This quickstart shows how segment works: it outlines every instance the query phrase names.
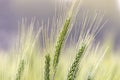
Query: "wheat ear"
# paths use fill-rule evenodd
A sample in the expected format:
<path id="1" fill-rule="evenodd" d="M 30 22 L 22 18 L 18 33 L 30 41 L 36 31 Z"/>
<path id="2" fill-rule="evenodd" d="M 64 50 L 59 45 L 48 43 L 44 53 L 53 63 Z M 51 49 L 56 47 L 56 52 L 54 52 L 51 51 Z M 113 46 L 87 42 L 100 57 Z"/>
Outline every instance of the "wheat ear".
<path id="1" fill-rule="evenodd" d="M 63 43 L 68 30 L 68 27 L 70 23 L 70 19 L 67 19 L 61 32 L 58 39 L 57 44 L 55 48 L 55 52 L 53 64 L 54 70 L 56 68 L 59 62 L 59 58 L 62 46 Z"/>
<path id="2" fill-rule="evenodd" d="M 49 54 L 45 56 L 45 69 L 44 76 L 44 80 L 50 80 L 50 55 Z"/>
<path id="3" fill-rule="evenodd" d="M 77 54 L 76 55 L 75 59 L 71 67 L 67 77 L 67 80 L 75 80 L 77 72 L 79 68 L 78 69 L 79 65 L 79 62 L 83 53 L 84 53 L 86 46 L 84 44 L 79 50 Z"/>
<path id="4" fill-rule="evenodd" d="M 21 80 L 21 76 L 22 76 L 24 70 L 25 62 L 24 60 L 21 60 L 19 66 L 18 71 L 17 69 L 16 79 L 14 80 Z"/>

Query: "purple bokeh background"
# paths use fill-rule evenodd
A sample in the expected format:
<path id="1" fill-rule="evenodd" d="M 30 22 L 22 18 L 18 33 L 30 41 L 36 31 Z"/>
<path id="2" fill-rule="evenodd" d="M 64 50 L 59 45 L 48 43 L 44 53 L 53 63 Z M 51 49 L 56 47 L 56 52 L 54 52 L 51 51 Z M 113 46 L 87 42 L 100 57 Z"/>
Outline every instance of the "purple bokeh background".
<path id="1" fill-rule="evenodd" d="M 24 0 L 22 0 L 24 4 L 21 4 L 20 5 L 13 3 L 16 1 L 14 0 L 0 0 L 0 49 L 6 51 L 8 51 L 11 46 L 14 42 L 18 31 L 17 32 L 18 24 L 18 20 L 19 20 L 21 16 L 38 16 L 40 20 L 43 20 L 44 21 L 48 19 L 48 18 L 52 18 L 54 15 L 54 3 L 50 2 L 50 0 L 39 0 L 42 1 L 36 4 L 36 5 L 34 4 L 31 9 L 29 4 L 27 7 L 26 3 L 24 3 Z M 107 36 L 104 35 L 114 36 L 113 37 L 115 45 L 115 48 L 118 49 L 119 49 L 120 41 L 120 22 L 119 24 L 120 18 L 119 11 L 115 5 L 116 5 L 114 2 L 113 4 L 109 5 L 111 4 L 105 4 L 107 5 L 103 8 L 107 13 L 107 17 L 105 18 L 109 18 L 109 21 L 105 26 L 104 30 L 97 36 L 97 40 L 101 39 Z M 85 4 L 85 2 L 82 6 L 83 8 L 92 9 L 90 8 L 100 9 L 98 8 L 102 9 L 102 6 L 101 8 L 99 7 L 89 5 L 89 3 Z M 101 0 L 102 1 L 104 2 L 105 1 L 109 1 L 107 0 Z M 108 0 L 112 2 L 113 1 L 115 0 L 113 0 Z M 108 9 L 111 8 L 110 10 Z M 98 0 L 99 2 L 100 0 Z M 108 7 L 110 8 L 107 8 Z"/>

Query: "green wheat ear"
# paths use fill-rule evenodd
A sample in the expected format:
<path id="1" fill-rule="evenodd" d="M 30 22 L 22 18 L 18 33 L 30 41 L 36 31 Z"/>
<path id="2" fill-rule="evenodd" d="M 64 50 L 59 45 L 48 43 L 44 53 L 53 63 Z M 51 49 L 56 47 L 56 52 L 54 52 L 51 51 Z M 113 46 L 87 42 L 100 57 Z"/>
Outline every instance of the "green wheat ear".
<path id="1" fill-rule="evenodd" d="M 44 80 L 50 80 L 50 55 L 49 54 L 45 56 L 45 69 L 44 76 Z"/>
<path id="2" fill-rule="evenodd" d="M 19 66 L 18 71 L 17 69 L 16 79 L 14 80 L 21 80 L 21 76 L 22 76 L 24 70 L 25 62 L 24 60 L 21 60 Z"/>
<path id="3" fill-rule="evenodd" d="M 80 2 L 76 0 L 73 0 L 73 4 L 71 6 L 70 10 L 68 12 L 68 16 L 67 14 L 68 18 L 67 16 L 65 23 L 63 25 L 63 29 L 62 27 L 61 33 L 60 33 L 58 38 L 57 41 L 55 48 L 55 53 L 53 61 L 53 80 L 54 80 L 57 68 L 59 61 L 59 59 L 62 47 L 63 43 L 65 39 L 66 33 L 67 35 L 68 30 L 71 20 L 71 19 L 73 16 L 73 12 L 74 10 L 72 9 L 75 9 L 75 6 L 77 2 Z"/>
<path id="4" fill-rule="evenodd" d="M 81 47 L 76 55 L 75 59 L 71 67 L 67 77 L 67 80 L 75 80 L 76 76 L 77 73 L 79 68 L 78 69 L 79 65 L 79 62 L 83 53 L 84 53 L 86 46 L 85 45 L 81 45 L 83 46 Z"/>
<path id="5" fill-rule="evenodd" d="M 63 28 L 61 31 L 60 35 L 59 35 L 55 49 L 55 53 L 53 63 L 53 67 L 55 71 L 56 69 L 56 68 L 59 62 L 59 58 L 61 50 L 65 37 L 67 33 L 70 22 L 71 18 L 70 18 L 66 20 Z"/>

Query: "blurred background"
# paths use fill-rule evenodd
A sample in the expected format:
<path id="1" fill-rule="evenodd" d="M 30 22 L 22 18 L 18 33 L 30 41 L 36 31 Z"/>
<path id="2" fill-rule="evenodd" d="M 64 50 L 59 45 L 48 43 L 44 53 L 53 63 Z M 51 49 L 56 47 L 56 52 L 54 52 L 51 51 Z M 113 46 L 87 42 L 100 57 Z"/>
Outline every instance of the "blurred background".
<path id="1" fill-rule="evenodd" d="M 58 8 L 60 8 L 59 6 L 63 7 L 64 10 L 64 6 L 70 3 L 72 1 L 70 0 L 63 0 L 62 3 L 58 0 L 0 0 L 0 50 L 5 51 L 9 51 L 10 47 L 14 44 L 18 31 L 18 22 L 21 18 L 21 16 L 28 16 L 26 17 L 30 18 L 34 16 L 36 16 L 40 19 L 39 20 L 47 21 L 48 18 L 51 19 L 53 18 L 55 14 L 55 10 Z M 120 10 L 120 0 L 82 0 L 81 8 L 84 9 L 88 9 L 89 11 L 100 10 L 105 11 L 105 18 L 109 19 L 108 23 L 107 23 L 103 29 L 99 34 L 96 39 L 102 41 L 109 38 L 109 41 L 115 46 L 113 47 L 115 50 L 119 50 L 120 44 Z"/>

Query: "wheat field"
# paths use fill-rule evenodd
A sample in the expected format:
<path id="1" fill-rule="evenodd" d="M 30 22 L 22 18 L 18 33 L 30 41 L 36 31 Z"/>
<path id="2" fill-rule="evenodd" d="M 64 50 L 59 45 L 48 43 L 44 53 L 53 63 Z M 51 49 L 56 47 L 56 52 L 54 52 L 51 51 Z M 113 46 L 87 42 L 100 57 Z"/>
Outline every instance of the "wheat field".
<path id="1" fill-rule="evenodd" d="M 64 16 L 65 17 L 58 17 L 57 19 L 53 19 L 51 28 L 49 25 L 49 21 L 48 24 L 42 24 L 42 23 L 38 21 L 38 24 L 36 30 L 35 27 L 35 18 L 32 19 L 30 24 L 27 24 L 27 19 L 25 18 L 22 19 L 20 24 L 19 25 L 19 32 L 16 43 L 11 49 L 8 53 L 0 53 L 0 80 L 120 80 L 120 63 L 119 61 L 120 55 L 116 54 L 115 56 L 115 52 L 112 50 L 112 46 L 110 43 L 106 43 L 110 40 L 104 42 L 103 44 L 99 42 L 94 44 L 95 38 L 97 35 L 107 22 L 107 20 L 104 20 L 104 15 L 101 11 L 96 11 L 93 16 L 90 16 L 88 11 L 85 11 L 84 16 L 80 17 L 83 18 L 79 22 L 79 26 L 74 24 L 78 24 L 76 22 L 78 13 L 79 8 L 81 3 L 80 0 L 73 0 L 73 2 L 68 10 Z"/>

